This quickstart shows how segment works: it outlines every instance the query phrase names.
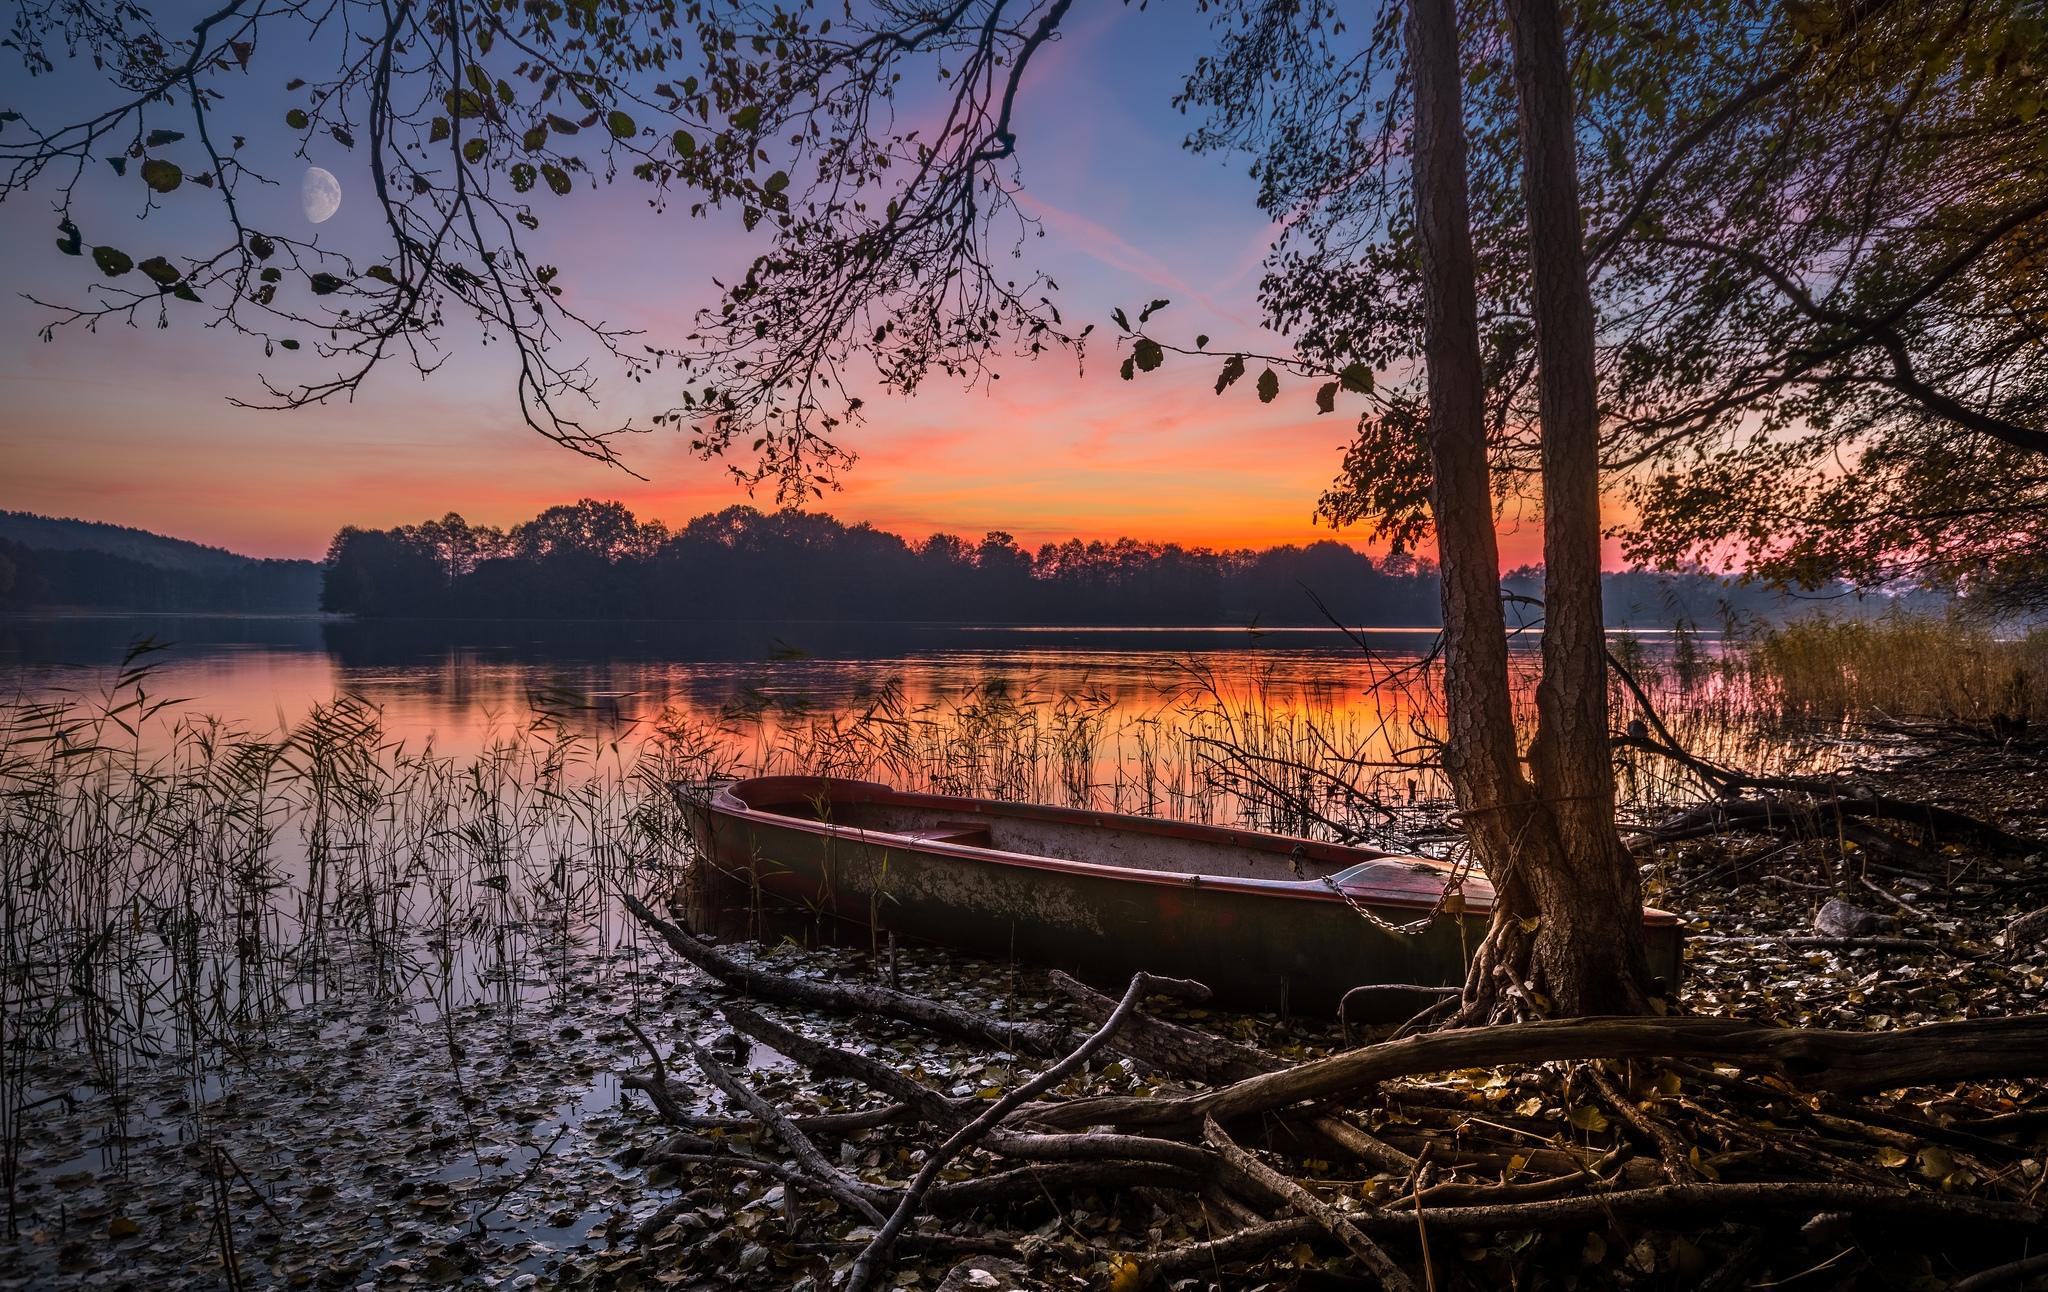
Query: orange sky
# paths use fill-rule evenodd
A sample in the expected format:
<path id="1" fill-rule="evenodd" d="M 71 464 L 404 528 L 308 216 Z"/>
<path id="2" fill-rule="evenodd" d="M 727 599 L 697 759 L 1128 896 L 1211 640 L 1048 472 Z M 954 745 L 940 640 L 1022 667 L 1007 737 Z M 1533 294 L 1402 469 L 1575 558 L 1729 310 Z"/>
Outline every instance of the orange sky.
<path id="1" fill-rule="evenodd" d="M 1119 380 L 1109 310 L 1167 296 L 1175 303 L 1153 322 L 1168 339 L 1278 349 L 1287 343 L 1261 328 L 1255 288 L 1274 229 L 1256 207 L 1241 159 L 1192 157 L 1178 147 L 1188 123 L 1167 105 L 1202 36 L 1199 25 L 1154 23 L 1126 9 L 1103 9 L 1066 37 L 1019 101 L 1033 127 L 1020 145 L 1030 213 L 1046 231 L 1025 249 L 1026 264 L 1056 277 L 1067 317 L 1099 326 L 1084 376 L 1067 357 L 1007 365 L 989 388 L 967 392 L 936 381 L 914 400 L 872 400 L 867 421 L 844 436 L 861 461 L 816 507 L 902 533 L 1011 531 L 1023 542 L 1123 536 L 1234 548 L 1331 538 L 1311 517 L 1351 435 L 1355 405 L 1318 417 L 1310 383 L 1288 382 L 1274 404 L 1260 405 L 1247 380 L 1221 398 L 1212 392 L 1216 361 L 1178 359 L 1130 384 Z M 504 525 L 581 496 L 612 498 L 671 523 L 748 498 L 719 464 L 694 460 L 674 431 L 631 440 L 624 452 L 646 483 L 546 444 L 517 423 L 507 347 L 462 348 L 428 381 L 396 363 L 375 375 L 357 403 L 285 413 L 233 408 L 228 397 L 260 395 L 257 373 L 278 381 L 331 375 L 306 353 L 265 358 L 256 344 L 176 315 L 171 328 L 106 326 L 97 336 L 64 330 L 48 345 L 34 336 L 49 315 L 22 295 L 76 301 L 90 280 L 90 263 L 27 250 L 11 260 L 0 310 L 0 507 L 130 524 L 260 555 L 317 556 L 341 524 L 388 526 L 458 511 L 474 521 Z M 653 215 L 631 188 L 576 194 L 551 208 L 536 253 L 559 260 L 574 303 L 586 314 L 672 338 L 706 299 L 711 275 L 730 272 L 752 248 L 736 231 Z M 375 237 L 360 156 L 336 151 L 311 158 L 342 177 L 343 211 L 319 231 L 323 240 Z M 590 422 L 602 426 L 667 408 L 676 392 L 614 381 Z M 0 237 L 16 248 L 47 248 L 54 217 L 31 201 L 0 207 Z M 115 188 L 83 193 L 86 222 L 99 229 L 132 219 L 131 192 Z M 168 234 L 205 219 L 205 193 L 180 192 L 144 227 Z M 1533 560 L 1535 533 L 1524 525 L 1503 533 L 1505 563 Z M 250 210 L 288 222 L 294 210 L 264 211 L 291 194 L 251 189 Z M 260 146 L 281 112 L 249 126 Z"/>

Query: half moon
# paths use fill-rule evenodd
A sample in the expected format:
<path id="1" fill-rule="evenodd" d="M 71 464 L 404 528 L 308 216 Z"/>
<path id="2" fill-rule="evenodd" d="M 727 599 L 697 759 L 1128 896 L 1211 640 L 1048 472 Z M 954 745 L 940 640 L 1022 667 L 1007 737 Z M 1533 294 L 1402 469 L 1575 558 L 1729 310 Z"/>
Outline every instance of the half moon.
<path id="1" fill-rule="evenodd" d="M 322 224 L 334 215 L 341 204 L 342 192 L 338 180 L 331 172 L 317 166 L 307 169 L 303 180 L 301 192 L 303 212 L 310 223 Z"/>

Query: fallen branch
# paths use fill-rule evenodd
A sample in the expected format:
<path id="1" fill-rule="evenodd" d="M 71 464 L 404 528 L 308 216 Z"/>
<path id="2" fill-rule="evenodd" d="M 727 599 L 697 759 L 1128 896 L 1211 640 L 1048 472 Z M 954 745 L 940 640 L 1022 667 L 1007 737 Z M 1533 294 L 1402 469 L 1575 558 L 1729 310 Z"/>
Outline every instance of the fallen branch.
<path id="1" fill-rule="evenodd" d="M 1203 1119 L 1203 1140 L 1216 1150 L 1233 1173 L 1268 1203 L 1282 1205 L 1311 1220 L 1350 1250 L 1379 1281 L 1385 1292 L 1413 1292 L 1414 1285 L 1403 1270 L 1368 1236 L 1351 1223 L 1347 1217 L 1319 1199 L 1295 1181 L 1266 1165 L 1230 1138 L 1212 1117 Z"/>
<path id="2" fill-rule="evenodd" d="M 1632 1129 L 1658 1151 L 1667 1177 L 1673 1185 L 1695 1181 L 1700 1177 L 1690 1164 L 1688 1152 L 1670 1127 L 1649 1115 L 1595 1065 L 1588 1064 L 1582 1071 L 1605 1104 Z"/>
<path id="3" fill-rule="evenodd" d="M 1780 945 L 1789 947 L 1840 950 L 1864 949 L 1905 951 L 1924 953 L 1955 953 L 1952 947 L 1932 939 L 1882 935 L 1846 936 L 1761 934 L 1757 935 L 1689 935 L 1686 942 L 1713 945 Z"/>
<path id="4" fill-rule="evenodd" d="M 1223 1121 L 1351 1092 L 1390 1078 L 1460 1069 L 1573 1059 L 1694 1057 L 1737 1066 L 1781 1069 L 1826 1090 L 1847 1093 L 1944 1082 L 2048 1075 L 2048 1015 L 2025 1016 L 1933 1024 L 1889 1033 L 1857 1033 L 1771 1027 L 1725 1019 L 1620 1017 L 1535 1022 L 1440 1032 L 1372 1045 L 1246 1079 L 1213 1091 L 1171 1098 L 1096 1097 L 1034 1111 L 1037 1118 L 1053 1126 L 1197 1126 L 1205 1115 Z"/>
<path id="5" fill-rule="evenodd" d="M 1148 1284 L 1158 1284 L 1204 1272 L 1218 1272 L 1223 1264 L 1258 1258 L 1277 1248 L 1293 1245 L 1324 1232 L 1316 1222 L 1303 1216 L 1250 1225 L 1218 1239 L 1186 1244 L 1163 1253 L 1133 1255 Z"/>
<path id="6" fill-rule="evenodd" d="M 1996 1228 L 2034 1228 L 2043 1224 L 2044 1214 L 2038 1207 L 1921 1190 L 1895 1190 L 1866 1185 L 1796 1182 L 1668 1185 L 1536 1202 L 1423 1209 L 1421 1214 L 1429 1230 L 1451 1232 L 1506 1232 L 1603 1224 L 1614 1220 L 1645 1221 L 1679 1218 L 1698 1228 L 1708 1218 L 1798 1210 L 1835 1211 L 1936 1225 L 1978 1225 Z M 1397 1233 L 1411 1225 L 1408 1217 L 1385 1213 L 1364 1213 L 1360 1222 L 1376 1232 Z"/>
<path id="7" fill-rule="evenodd" d="M 1049 1025 L 1010 1022 L 890 988 L 866 984 L 819 982 L 773 973 L 736 958 L 657 914 L 629 892 L 620 894 L 626 907 L 687 961 L 732 988 L 794 1006 L 841 1013 L 872 1014 L 896 1018 L 942 1034 L 1011 1052 L 1053 1055 L 1062 1052 L 1067 1040 L 1062 1030 Z"/>
<path id="8" fill-rule="evenodd" d="M 1806 797 L 1723 798 L 1704 803 L 1637 831 L 1646 842 L 1656 844 L 1721 833 L 1748 831 L 1798 839 L 1825 838 L 1841 834 L 1872 850 L 1923 864 L 1932 858 L 1925 850 L 1859 823 L 1876 820 L 1916 827 L 1933 838 L 1965 842 L 2003 855 L 2025 855 L 2042 850 L 2043 843 L 2012 834 L 1991 823 L 1952 809 L 1858 790 L 1854 787 L 1819 781 L 1748 777 L 1726 772 L 1746 787 L 1783 790 Z M 1676 756 L 1652 741 L 1624 738 L 1618 744 L 1668 756 Z"/>
<path id="9" fill-rule="evenodd" d="M 1839 1212 L 1934 1225 L 1960 1224 L 2023 1229 L 2041 1226 L 2043 1215 L 2039 1208 L 1922 1191 L 1901 1191 L 1856 1185 L 1793 1183 L 1668 1185 L 1552 1200 L 1486 1205 L 1422 1208 L 1417 1212 L 1384 1209 L 1347 1214 L 1347 1223 L 1376 1237 L 1413 1239 L 1417 1215 L 1429 1233 L 1506 1233 L 1556 1229 L 1606 1228 L 1614 1221 L 1684 1220 L 1689 1228 L 1705 1228 L 1726 1217 L 1794 1212 Z M 1251 1259 L 1324 1233 L 1318 1221 L 1300 1216 L 1254 1225 L 1217 1239 L 1191 1244 L 1138 1260 L 1151 1281 L 1161 1281 Z M 1998 1279 L 1974 1287 L 1999 1287 L 2043 1267 L 2020 1263 L 1983 1272 Z"/>
<path id="10" fill-rule="evenodd" d="M 1142 1013 L 1129 1017 L 1112 1042 L 1114 1048 L 1160 1070 L 1212 1084 L 1229 1082 L 1287 1067 L 1287 1061 L 1261 1050 Z M 1118 1003 L 1059 970 L 1049 973 L 1050 983 L 1073 1001 L 1082 1014 L 1098 1025 L 1111 1016 Z"/>
<path id="11" fill-rule="evenodd" d="M 2014 1286 L 2048 1270 L 2048 1254 L 2039 1254 L 1981 1271 L 1951 1285 L 1949 1292 L 1989 1292 L 1994 1289 Z"/>
<path id="12" fill-rule="evenodd" d="M 1139 1013 L 1127 1021 L 1112 1043 L 1115 1048 L 1158 1069 L 1210 1083 L 1229 1082 L 1286 1068 L 1290 1064 L 1269 1052 Z M 1333 1113 L 1318 1113 L 1305 1123 L 1341 1150 L 1380 1169 L 1406 1175 L 1413 1167 L 1413 1158 Z M 1065 974 L 1054 970 L 1050 977 L 1054 985 L 1071 998 L 1083 1013 L 1099 1022 L 1111 1015 L 1117 1003 Z"/>
<path id="13" fill-rule="evenodd" d="M 810 1039 L 743 1006 L 729 1002 L 716 1007 L 736 1029 L 822 1076 L 840 1076 L 857 1080 L 915 1112 L 921 1118 L 942 1125 L 956 1125 L 970 1118 L 965 1102 L 948 1097 L 879 1060 Z"/>
<path id="14" fill-rule="evenodd" d="M 1015 1110 L 1061 1082 L 1110 1041 L 1147 992 L 1161 992 L 1187 999 L 1206 999 L 1208 992 L 1200 983 L 1135 974 L 1117 1008 L 1101 1026 L 1068 1055 L 994 1102 L 984 1113 L 958 1130 L 928 1155 L 924 1165 L 878 1233 L 855 1260 L 846 1277 L 845 1292 L 864 1292 L 889 1256 L 895 1242 L 946 1165 Z"/>
<path id="15" fill-rule="evenodd" d="M 850 1180 L 828 1161 L 803 1132 L 763 1097 L 727 1070 L 701 1046 L 684 1036 L 680 1043 L 707 1078 L 729 1098 L 772 1129 L 799 1162 L 806 1178 L 874 1223 L 882 1223 L 883 1217 L 862 1186 Z"/>

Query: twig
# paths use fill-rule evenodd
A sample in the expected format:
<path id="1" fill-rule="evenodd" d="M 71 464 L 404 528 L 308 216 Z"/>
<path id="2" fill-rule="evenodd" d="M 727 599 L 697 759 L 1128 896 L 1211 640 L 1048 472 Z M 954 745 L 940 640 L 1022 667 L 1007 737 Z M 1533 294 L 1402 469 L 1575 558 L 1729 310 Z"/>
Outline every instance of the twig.
<path id="1" fill-rule="evenodd" d="M 808 1177 L 834 1197 L 874 1223 L 880 1224 L 884 1218 L 868 1197 L 831 1164 L 800 1129 L 770 1103 L 728 1071 L 712 1056 L 688 1037 L 681 1037 L 680 1043 L 709 1080 L 731 1099 L 771 1128 L 794 1155 Z"/>

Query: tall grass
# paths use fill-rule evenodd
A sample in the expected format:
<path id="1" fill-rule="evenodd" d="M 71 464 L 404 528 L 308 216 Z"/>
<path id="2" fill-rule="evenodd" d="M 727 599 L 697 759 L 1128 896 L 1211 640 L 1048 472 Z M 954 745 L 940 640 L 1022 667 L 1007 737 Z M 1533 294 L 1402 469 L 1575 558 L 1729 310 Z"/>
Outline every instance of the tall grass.
<path id="1" fill-rule="evenodd" d="M 191 1083 L 196 1118 L 222 1071 L 259 1048 L 280 1014 L 341 994 L 433 1011 L 508 992 L 573 937 L 607 937 L 610 896 L 633 867 L 675 868 L 682 844 L 670 782 L 707 775 L 717 755 L 660 732 L 631 742 L 595 740 L 555 713 L 541 712 L 464 759 L 388 737 L 377 708 L 350 696 L 319 705 L 287 730 L 258 734 L 194 715 L 154 693 L 150 647 L 138 648 L 97 695 L 0 704 L 0 1176 L 12 1225 L 22 1148 L 36 1114 L 81 1078 L 119 1105 L 137 1065 L 173 1063 Z"/>
<path id="2" fill-rule="evenodd" d="M 2048 718 L 2048 630 L 2036 629 L 2022 635 L 2002 635 L 1982 625 L 1944 618 L 1890 616 L 1874 620 L 1805 620 L 1762 633 L 1751 656 L 1756 684 L 1773 702 L 1792 712 L 1835 717 L 1883 716 L 1898 719 L 1935 719 L 2009 730 Z"/>

